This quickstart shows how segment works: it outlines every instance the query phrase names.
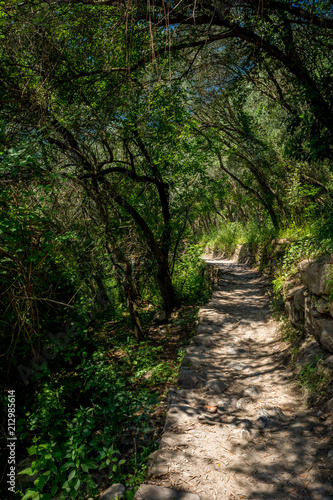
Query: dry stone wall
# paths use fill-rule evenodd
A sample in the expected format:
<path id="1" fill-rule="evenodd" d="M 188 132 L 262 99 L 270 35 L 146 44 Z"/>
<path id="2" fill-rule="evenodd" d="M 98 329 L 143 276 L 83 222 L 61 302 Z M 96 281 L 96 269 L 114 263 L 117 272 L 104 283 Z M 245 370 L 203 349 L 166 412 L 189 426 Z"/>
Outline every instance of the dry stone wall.
<path id="1" fill-rule="evenodd" d="M 313 261 L 305 260 L 299 263 L 297 275 L 285 283 L 283 291 L 285 299 L 285 306 L 289 319 L 296 328 L 303 328 L 308 335 L 314 335 L 319 344 L 328 351 L 333 352 L 333 304 L 329 298 L 329 288 L 333 275 L 333 256 L 322 257 Z"/>

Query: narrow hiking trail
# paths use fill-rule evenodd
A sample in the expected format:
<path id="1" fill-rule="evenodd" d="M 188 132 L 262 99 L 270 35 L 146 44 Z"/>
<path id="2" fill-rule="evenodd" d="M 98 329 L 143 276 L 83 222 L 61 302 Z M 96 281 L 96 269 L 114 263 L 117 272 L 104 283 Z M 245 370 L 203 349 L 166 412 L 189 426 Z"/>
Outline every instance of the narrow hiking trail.
<path id="1" fill-rule="evenodd" d="M 300 391 L 291 378 L 286 365 L 287 347 L 277 336 L 277 325 L 271 317 L 267 288 L 270 283 L 258 273 L 232 261 L 206 261 L 219 268 L 219 281 L 209 302 L 200 309 L 197 333 L 188 349 L 180 370 L 177 387 L 168 392 L 168 410 L 164 432 L 159 448 L 151 457 L 151 483 L 159 486 L 141 486 L 135 498 L 146 500 L 168 500 L 173 498 L 188 500 L 259 499 L 280 499 L 307 498 L 324 500 L 333 498 L 332 475 L 324 443 L 327 432 L 319 417 L 306 407 Z M 170 492 L 167 488 L 190 493 Z"/>

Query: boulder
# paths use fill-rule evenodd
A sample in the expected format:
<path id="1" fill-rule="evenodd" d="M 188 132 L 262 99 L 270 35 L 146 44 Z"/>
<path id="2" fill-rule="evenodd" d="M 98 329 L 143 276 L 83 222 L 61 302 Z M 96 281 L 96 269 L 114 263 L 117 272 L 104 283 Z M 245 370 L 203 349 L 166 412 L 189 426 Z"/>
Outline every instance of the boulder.
<path id="1" fill-rule="evenodd" d="M 113 484 L 113 485 L 103 492 L 101 494 L 99 497 L 100 500 L 109 500 L 120 499 L 124 497 L 125 490 L 125 486 L 121 484 Z"/>
<path id="2" fill-rule="evenodd" d="M 317 340 L 324 348 L 333 353 L 333 319 L 328 317 L 320 317 L 318 318 L 313 318 L 312 323 L 314 334 Z"/>
<path id="3" fill-rule="evenodd" d="M 328 293 L 328 284 L 329 276 L 332 271 L 332 267 L 333 261 L 332 257 L 322 257 L 314 261 L 304 260 L 299 263 L 298 267 L 301 277 L 302 282 L 306 285 L 313 294 L 318 295 L 323 295 Z"/>

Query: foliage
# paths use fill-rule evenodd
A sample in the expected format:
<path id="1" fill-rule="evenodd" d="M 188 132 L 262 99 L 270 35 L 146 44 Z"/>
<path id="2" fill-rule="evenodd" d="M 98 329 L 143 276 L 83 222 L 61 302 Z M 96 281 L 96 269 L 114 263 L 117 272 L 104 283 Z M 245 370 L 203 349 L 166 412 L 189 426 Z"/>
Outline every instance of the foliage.
<path id="1" fill-rule="evenodd" d="M 120 2 L 12 0 L 0 3 L 0 99 L 0 279 L 0 338 L 3 354 L 0 372 L 4 391 L 11 384 L 21 401 L 19 434 L 35 459 L 32 468 L 41 474 L 24 498 L 49 498 L 61 490 L 68 499 L 88 493 L 96 497 L 102 478 L 135 486 L 145 478 L 147 457 L 155 445 L 150 429 L 151 410 L 158 411 L 156 393 L 174 380 L 184 348 L 180 335 L 193 320 L 179 313 L 183 304 L 200 304 L 208 299 L 211 287 L 210 276 L 201 257 L 204 249 L 231 255 L 240 244 L 247 244 L 258 256 L 257 263 L 264 268 L 278 239 L 289 238 L 290 244 L 275 272 L 274 290 L 280 291 L 300 260 L 332 251 L 332 66 L 329 48 L 332 44 L 332 11 L 327 2 L 263 4 L 259 14 L 254 2 L 227 2 L 222 13 L 217 2 L 164 3 Z M 157 341 L 151 322 L 155 308 L 163 307 L 179 333 L 177 348 L 166 335 Z M 17 371 L 21 365 L 30 375 L 27 387 Z"/>
<path id="2" fill-rule="evenodd" d="M 146 479 L 148 455 L 155 449 L 156 427 L 152 427 L 152 414 L 159 411 L 159 399 L 157 395 L 161 388 L 175 381 L 184 352 L 181 348 L 170 358 L 164 359 L 168 338 L 161 338 L 158 344 L 147 341 L 137 343 L 123 326 L 123 333 L 118 332 L 109 339 L 106 331 L 94 345 L 94 349 L 88 356 L 87 345 L 71 346 L 70 365 L 55 376 L 49 377 L 46 372 L 40 377 L 37 398 L 29 399 L 18 423 L 18 432 L 21 440 L 29 443 L 28 452 L 34 459 L 30 468 L 22 473 L 39 475 L 33 486 L 25 490 L 21 495 L 29 495 L 33 498 L 47 499 L 61 493 L 66 498 L 84 498 L 87 494 L 95 498 L 102 479 L 113 482 L 120 482 L 135 491 L 135 487 Z M 181 314 L 174 327 L 182 331 L 195 318 L 190 310 Z M 136 451 L 133 457 L 133 442 Z"/>
<path id="3" fill-rule="evenodd" d="M 188 304 L 205 302 L 208 298 L 210 293 L 209 287 L 209 283 L 205 275 L 205 264 L 202 258 L 202 252 L 203 250 L 201 245 L 191 244 L 193 245 L 187 245 L 186 250 L 176 262 L 174 270 L 175 277 L 174 281 L 176 292 L 181 301 Z"/>
<path id="4" fill-rule="evenodd" d="M 319 355 L 314 362 L 306 362 L 297 375 L 297 377 L 301 386 L 307 393 L 312 394 L 326 394 L 323 391 L 325 384 L 327 380 L 328 376 L 324 371 L 320 370 L 320 362 L 321 358 Z"/>

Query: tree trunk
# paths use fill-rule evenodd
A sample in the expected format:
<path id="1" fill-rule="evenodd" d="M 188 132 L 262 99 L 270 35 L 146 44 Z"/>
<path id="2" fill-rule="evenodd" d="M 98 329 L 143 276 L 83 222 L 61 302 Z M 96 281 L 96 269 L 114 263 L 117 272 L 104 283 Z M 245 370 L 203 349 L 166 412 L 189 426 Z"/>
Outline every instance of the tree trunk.
<path id="1" fill-rule="evenodd" d="M 144 336 L 137 310 L 136 303 L 137 298 L 133 282 L 132 275 L 132 269 L 130 265 L 126 265 L 126 272 L 124 282 L 124 292 L 126 299 L 126 301 L 130 316 L 132 325 L 133 332 L 137 341 L 143 340 Z"/>
<path id="2" fill-rule="evenodd" d="M 171 316 L 170 315 L 177 304 L 177 302 L 170 274 L 167 260 L 158 262 L 158 266 L 157 279 L 159 287 L 162 297 L 164 305 L 164 309 L 167 316 Z"/>

